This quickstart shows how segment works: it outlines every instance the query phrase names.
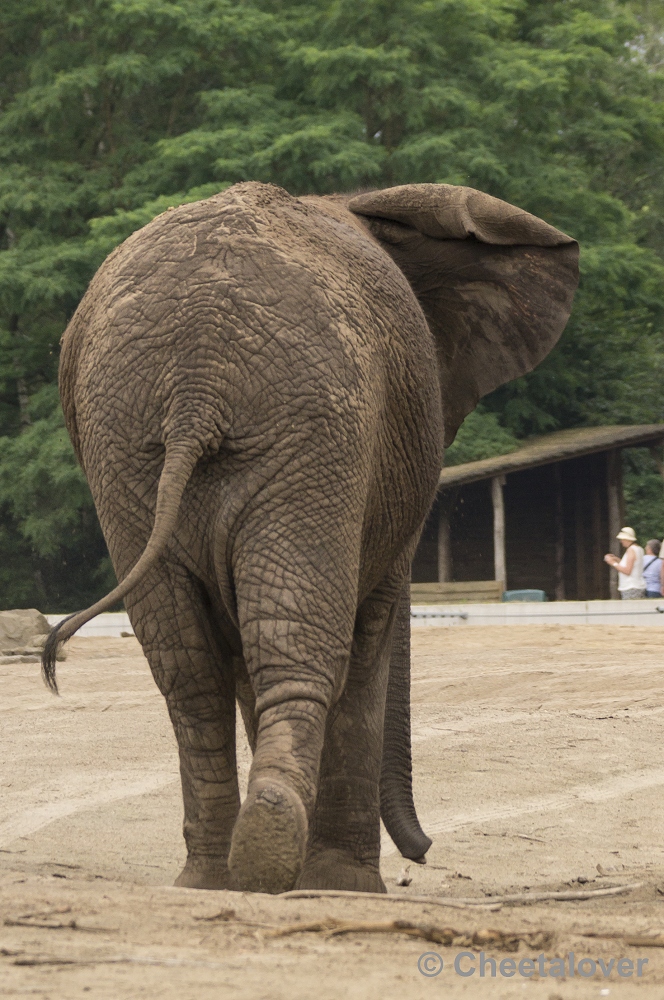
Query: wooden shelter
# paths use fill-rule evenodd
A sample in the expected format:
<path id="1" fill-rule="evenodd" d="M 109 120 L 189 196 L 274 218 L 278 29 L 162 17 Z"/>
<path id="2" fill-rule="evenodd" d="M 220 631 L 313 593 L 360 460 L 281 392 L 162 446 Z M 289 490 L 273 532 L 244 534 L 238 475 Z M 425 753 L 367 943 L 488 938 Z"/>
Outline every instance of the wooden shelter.
<path id="1" fill-rule="evenodd" d="M 652 425 L 598 427 L 566 430 L 531 439 L 509 454 L 446 468 L 442 470 L 438 494 L 427 522 L 413 563 L 413 592 L 421 591 L 427 600 L 472 600 L 473 582 L 483 582 L 477 587 L 479 599 L 497 599 L 502 589 L 543 589 L 550 600 L 584 600 L 617 597 L 617 580 L 602 559 L 607 551 L 620 552 L 615 536 L 624 523 L 621 449 L 644 446 L 654 449 L 664 444 L 664 424 Z M 492 590 L 485 581 L 497 581 Z"/>

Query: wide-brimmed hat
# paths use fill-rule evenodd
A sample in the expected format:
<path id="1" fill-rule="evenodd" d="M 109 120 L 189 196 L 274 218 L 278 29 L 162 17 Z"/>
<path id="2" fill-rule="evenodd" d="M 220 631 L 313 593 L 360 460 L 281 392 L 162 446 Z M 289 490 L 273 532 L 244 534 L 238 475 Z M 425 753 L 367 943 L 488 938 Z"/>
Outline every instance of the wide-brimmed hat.
<path id="1" fill-rule="evenodd" d="M 617 539 L 622 540 L 628 540 L 631 542 L 636 542 L 636 535 L 633 528 L 629 527 L 623 527 L 616 537 Z"/>

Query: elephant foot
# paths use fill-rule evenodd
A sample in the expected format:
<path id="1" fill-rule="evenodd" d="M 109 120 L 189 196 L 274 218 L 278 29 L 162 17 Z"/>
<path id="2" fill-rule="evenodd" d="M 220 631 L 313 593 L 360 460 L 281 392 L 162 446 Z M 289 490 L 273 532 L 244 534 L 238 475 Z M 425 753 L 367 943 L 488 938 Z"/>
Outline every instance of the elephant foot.
<path id="1" fill-rule="evenodd" d="M 190 856 L 179 876 L 175 879 L 174 886 L 209 890 L 232 889 L 230 872 L 225 858 L 201 856 Z"/>
<path id="2" fill-rule="evenodd" d="M 324 889 L 379 893 L 386 893 L 386 888 L 377 865 L 356 860 L 349 852 L 335 848 L 328 848 L 312 853 L 306 860 L 296 886 L 299 889 Z"/>
<path id="3" fill-rule="evenodd" d="M 234 828 L 228 865 L 233 879 L 233 887 L 240 890 L 269 893 L 279 893 L 293 888 L 303 864 L 306 846 L 308 825 L 305 809 L 299 797 L 291 788 L 270 777 L 253 781 Z"/>
<path id="4" fill-rule="evenodd" d="M 228 863 L 225 858 L 211 858 L 204 855 L 192 855 L 187 858 L 187 862 L 173 884 L 182 889 L 233 889 L 231 875 L 228 869 Z"/>
<path id="5" fill-rule="evenodd" d="M 233 889 L 232 882 L 226 858 L 211 858 L 204 855 L 191 855 L 187 858 L 187 862 L 173 884 L 182 889 Z"/>

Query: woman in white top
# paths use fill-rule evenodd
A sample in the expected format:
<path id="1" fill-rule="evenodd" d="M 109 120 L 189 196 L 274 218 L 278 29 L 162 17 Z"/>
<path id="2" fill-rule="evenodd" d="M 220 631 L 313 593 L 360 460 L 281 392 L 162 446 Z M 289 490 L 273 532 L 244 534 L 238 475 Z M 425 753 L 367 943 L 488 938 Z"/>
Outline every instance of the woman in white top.
<path id="1" fill-rule="evenodd" d="M 616 537 L 626 550 L 621 560 L 611 553 L 605 554 L 604 561 L 619 572 L 618 590 L 622 599 L 641 599 L 646 597 L 646 583 L 643 573 L 644 551 L 637 543 L 634 530 L 630 527 L 623 527 Z"/>

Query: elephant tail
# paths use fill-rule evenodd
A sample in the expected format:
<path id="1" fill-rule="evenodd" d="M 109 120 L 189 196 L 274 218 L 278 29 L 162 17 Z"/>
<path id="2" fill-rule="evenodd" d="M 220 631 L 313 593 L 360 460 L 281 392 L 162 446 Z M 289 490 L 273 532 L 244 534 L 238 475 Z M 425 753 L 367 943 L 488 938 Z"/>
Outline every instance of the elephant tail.
<path id="1" fill-rule="evenodd" d="M 172 443 L 167 443 L 164 464 L 159 481 L 154 523 L 148 542 L 139 559 L 125 578 L 107 595 L 87 609 L 69 616 L 57 624 L 49 633 L 42 655 L 42 676 L 47 687 L 54 693 L 58 693 L 56 677 L 56 657 L 60 646 L 69 640 L 79 628 L 99 614 L 107 611 L 128 594 L 142 579 L 163 553 L 171 537 L 177 522 L 182 496 L 196 464 L 204 449 L 199 442 L 178 440 Z"/>

